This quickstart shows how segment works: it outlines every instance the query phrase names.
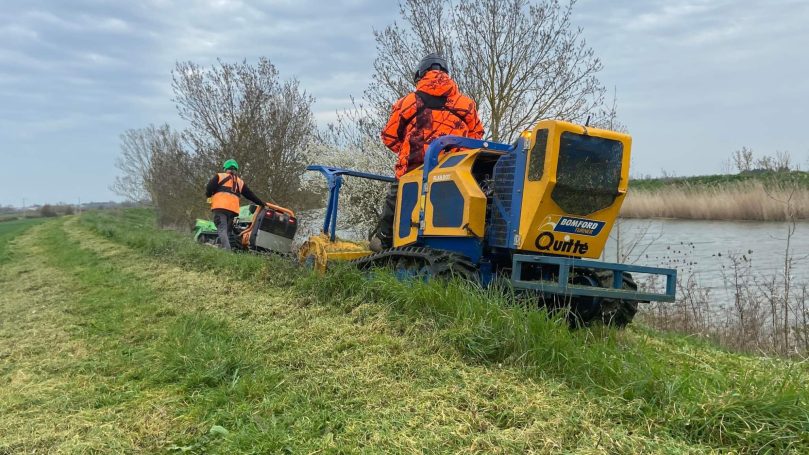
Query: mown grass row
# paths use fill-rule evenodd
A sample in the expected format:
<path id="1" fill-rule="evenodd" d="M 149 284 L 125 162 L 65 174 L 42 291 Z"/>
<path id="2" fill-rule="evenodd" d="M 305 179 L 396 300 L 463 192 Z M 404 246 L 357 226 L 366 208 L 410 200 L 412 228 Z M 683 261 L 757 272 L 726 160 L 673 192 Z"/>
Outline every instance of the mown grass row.
<path id="1" fill-rule="evenodd" d="M 167 448 L 181 452 L 202 453 L 220 445 L 228 427 L 232 430 L 243 424 L 242 413 L 232 408 L 229 403 L 260 403 L 278 384 L 277 374 L 265 367 L 259 358 L 261 351 L 250 338 L 220 318 L 200 313 L 180 313 L 161 302 L 162 292 L 136 276 L 109 263 L 102 257 L 65 238 L 61 224 L 53 223 L 43 227 L 43 247 L 49 251 L 48 263 L 70 274 L 84 292 L 74 296 L 68 312 L 86 322 L 81 324 L 80 335 L 93 345 L 94 354 L 83 365 L 94 378 L 90 389 L 76 392 L 85 396 L 71 399 L 72 404 L 94 399 L 93 408 L 109 407 L 117 410 L 118 428 L 142 427 L 135 445 L 141 450 L 154 451 Z M 154 411 L 165 412 L 173 406 L 169 403 L 155 402 L 153 397 L 166 394 L 166 390 L 176 390 L 183 399 L 186 418 L 168 419 Z M 263 435 L 268 444 L 286 438 L 280 427 L 277 432 L 265 431 Z M 188 428 L 190 422 L 212 421 L 220 424 L 212 428 Z M 126 441 L 133 437 L 99 437 L 93 443 L 111 440 Z M 112 451 L 129 452 L 133 447 L 107 447 Z"/>
<path id="2" fill-rule="evenodd" d="M 0 222 L 0 264 L 8 260 L 9 255 L 8 251 L 9 245 L 9 240 L 20 234 L 20 233 L 34 225 L 42 222 L 42 219 L 17 219 L 13 220 Z"/>
<path id="3" fill-rule="evenodd" d="M 66 297 L 64 301 L 47 300 L 45 320 L 35 324 L 34 334 L 20 337 L 14 348 L 44 356 L 10 360 L 0 366 L 0 377 L 13 371 L 42 375 L 18 392 L 8 385 L 0 396 L 4 431 L 0 432 L 0 453 L 38 453 L 42 451 L 125 453 L 137 452 L 154 453 L 166 451 L 181 453 L 289 453 L 313 451 L 333 420 L 346 419 L 346 410 L 318 400 L 318 395 L 295 385 L 295 381 L 285 378 L 281 366 L 288 357 L 303 356 L 306 352 L 272 353 L 273 346 L 263 344 L 220 315 L 182 309 L 166 301 L 171 295 L 123 266 L 77 244 L 64 234 L 66 227 L 58 220 L 41 227 L 35 237 L 40 268 L 49 268 L 43 283 L 29 277 L 33 290 L 46 288 Z M 68 355 L 47 344 L 54 339 L 83 346 Z M 27 311 L 8 312 L 23 318 L 44 309 L 18 298 Z M 265 361 L 273 354 L 277 363 Z M 21 267 L 30 272 L 31 263 Z"/>
<path id="4" fill-rule="evenodd" d="M 384 271 L 367 276 L 349 267 L 334 267 L 324 276 L 313 274 L 281 259 L 241 254 L 230 254 L 194 244 L 189 235 L 155 230 L 152 213 L 146 210 L 129 210 L 121 212 L 100 212 L 83 214 L 82 224 L 111 239 L 161 259 L 196 270 L 214 270 L 267 286 L 292 288 L 302 296 L 349 311 L 367 302 L 390 307 L 392 316 L 436 332 L 471 362 L 517 367 L 530 376 L 557 378 L 591 396 L 619 400 L 611 418 L 630 421 L 641 415 L 660 431 L 692 443 L 748 451 L 809 451 L 809 392 L 804 386 L 809 375 L 806 365 L 776 360 L 737 356 L 676 338 L 664 340 L 643 330 L 616 332 L 607 329 L 570 332 L 564 324 L 540 310 L 515 307 L 502 294 L 459 283 L 400 283 Z"/>

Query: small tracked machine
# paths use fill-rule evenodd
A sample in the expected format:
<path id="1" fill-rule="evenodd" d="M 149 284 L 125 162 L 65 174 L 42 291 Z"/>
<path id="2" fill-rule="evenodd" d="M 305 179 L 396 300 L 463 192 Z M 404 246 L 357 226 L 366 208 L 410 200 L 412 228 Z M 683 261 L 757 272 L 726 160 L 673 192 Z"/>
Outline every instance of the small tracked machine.
<path id="1" fill-rule="evenodd" d="M 297 219 L 292 211 L 286 208 L 269 203 L 264 207 L 259 207 L 253 204 L 240 207 L 240 213 L 234 220 L 230 244 L 238 250 L 285 255 L 291 254 L 293 241 L 298 226 Z M 211 220 L 197 219 L 194 230 L 194 237 L 198 242 L 218 246 L 220 243 L 216 226 Z"/>
<path id="2" fill-rule="evenodd" d="M 336 229 L 340 190 L 344 177 L 393 182 L 393 177 L 316 165 L 307 169 L 321 172 L 328 181 L 330 192 L 322 234 L 308 239 L 299 250 L 299 259 L 322 271 L 332 261 L 351 261 L 362 269 L 389 267 L 402 279 L 425 279 L 454 276 L 471 280 L 485 287 L 497 283 L 506 283 L 522 297 L 534 298 L 548 307 L 567 308 L 572 321 L 584 325 L 599 322 L 622 327 L 632 321 L 640 302 L 675 300 L 676 270 L 599 261 L 628 189 L 631 142 L 630 135 L 556 120 L 544 120 L 522 134 L 513 145 L 445 135 L 433 141 L 426 152 L 423 166 L 404 175 L 399 181 L 392 248 L 374 254 L 363 244 L 337 240 Z M 661 289 L 639 290 L 632 274 L 653 275 Z"/>

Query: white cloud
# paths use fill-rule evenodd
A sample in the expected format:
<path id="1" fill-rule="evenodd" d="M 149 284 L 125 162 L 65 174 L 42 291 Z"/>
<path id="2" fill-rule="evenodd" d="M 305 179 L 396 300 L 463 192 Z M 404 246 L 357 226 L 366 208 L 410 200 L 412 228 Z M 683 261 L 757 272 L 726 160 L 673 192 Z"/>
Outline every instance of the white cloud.
<path id="1" fill-rule="evenodd" d="M 661 5 L 655 10 L 638 15 L 634 21 L 630 21 L 627 28 L 631 30 L 644 31 L 656 31 L 662 28 L 677 26 L 684 24 L 695 16 L 706 13 L 721 6 L 715 1 L 670 1 Z"/>
<path id="2" fill-rule="evenodd" d="M 96 28 L 104 31 L 121 33 L 134 31 L 133 30 L 130 25 L 125 21 L 121 19 L 113 17 L 89 17 L 86 21 L 95 25 Z"/>
<path id="3" fill-rule="evenodd" d="M 220 57 L 227 62 L 268 56 L 286 79 L 295 76 L 317 100 L 314 107 L 318 123 L 333 121 L 336 112 L 349 106 L 351 95 L 360 96 L 370 79 L 375 51 L 371 29 L 384 27 L 396 18 L 396 1 L 354 0 L 333 1 L 303 0 L 231 1 L 219 0 L 143 0 L 135 2 L 109 2 L 94 0 L 5 0 L 0 25 L 0 152 L 41 156 L 42 166 L 67 156 L 99 158 L 98 167 L 86 170 L 94 185 L 82 198 L 109 197 L 106 187 L 114 174 L 112 164 L 121 130 L 166 121 L 180 125 L 171 99 L 170 72 L 176 61 L 189 60 L 208 65 Z M 636 138 L 635 161 L 638 171 L 656 173 L 662 164 L 681 174 L 714 171 L 725 156 L 713 158 L 704 150 L 725 150 L 749 142 L 799 152 L 805 148 L 800 135 L 809 97 L 809 66 L 800 49 L 809 39 L 809 1 L 783 0 L 777 4 L 760 0 L 685 0 L 615 1 L 580 0 L 573 18 L 604 62 L 603 82 L 609 87 L 617 86 L 620 115 Z M 60 184 L 59 169 L 41 171 L 20 177 L 53 192 Z M 2 191 L 0 203 L 15 202 L 17 195 Z M 738 136 L 739 145 L 722 142 L 728 134 Z"/>
<path id="4" fill-rule="evenodd" d="M 118 135 L 125 129 L 166 121 L 181 126 L 171 99 L 170 73 L 176 61 L 189 60 L 208 65 L 219 57 L 227 61 L 254 60 L 265 55 L 279 68 L 282 78 L 298 77 L 304 89 L 316 97 L 315 112 L 317 122 L 333 121 L 336 111 L 347 106 L 351 94 L 360 94 L 369 80 L 373 50 L 372 26 L 382 26 L 393 18 L 396 1 L 379 2 L 372 0 L 323 2 L 314 0 L 253 2 L 205 0 L 174 1 L 104 2 L 93 0 L 12 0 L 4 2 L 4 13 L 0 18 L 0 134 L 3 138 L 0 154 L 24 153 L 33 158 L 35 173 L 17 176 L 43 190 L 42 195 L 30 194 L 30 199 L 46 199 L 67 182 L 55 165 L 64 157 L 95 157 L 90 168 L 76 171 L 88 173 L 82 199 L 111 197 L 106 187 L 115 174 L 112 163 L 117 150 Z M 0 203 L 14 202 L 18 197 L 3 190 Z M 20 182 L 5 182 L 15 188 Z"/>
<path id="5" fill-rule="evenodd" d="M 809 116 L 809 106 L 796 100 L 809 100 L 809 90 L 805 75 L 809 70 L 809 61 L 801 57 L 799 43 L 809 43 L 809 2 L 790 0 L 775 3 L 758 0 L 737 1 L 655 0 L 649 2 L 615 1 L 606 6 L 603 2 L 585 0 L 579 4 L 574 17 L 606 66 L 602 78 L 608 87 L 617 86 L 620 115 L 635 138 L 634 162 L 635 172 L 657 174 L 662 166 L 681 175 L 718 172 L 723 159 L 741 145 L 769 143 L 768 150 L 785 149 L 799 152 L 805 148 L 801 136 L 792 132 L 802 130 L 800 118 Z M 788 110 L 794 115 L 778 116 Z"/>

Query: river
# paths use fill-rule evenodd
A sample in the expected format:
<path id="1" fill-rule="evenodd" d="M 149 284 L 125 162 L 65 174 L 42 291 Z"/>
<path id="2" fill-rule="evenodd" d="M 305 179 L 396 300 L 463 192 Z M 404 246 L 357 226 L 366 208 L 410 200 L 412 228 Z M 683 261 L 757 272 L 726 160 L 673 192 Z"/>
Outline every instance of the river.
<path id="1" fill-rule="evenodd" d="M 618 262 L 617 240 L 620 236 L 621 251 L 627 256 L 623 262 L 652 266 L 676 268 L 681 278 L 693 277 L 699 287 L 711 288 L 714 297 L 731 299 L 727 289 L 725 277 L 729 274 L 734 260 L 751 271 L 759 279 L 783 273 L 787 233 L 787 223 L 779 222 L 708 221 L 698 220 L 647 220 L 627 219 L 621 221 L 612 231 L 602 259 L 609 262 Z M 790 248 L 793 261 L 792 278 L 795 283 L 809 283 L 809 222 L 796 223 L 794 232 L 790 240 Z M 303 216 L 297 239 L 301 241 L 321 228 L 324 211 L 314 210 Z M 337 234 L 344 238 L 353 238 L 357 235 L 348 230 L 341 230 Z"/>
<path id="2" fill-rule="evenodd" d="M 616 261 L 619 237 L 627 262 L 645 265 L 677 268 L 681 276 L 693 274 L 700 286 L 709 287 L 718 291 L 725 289 L 725 280 L 734 260 L 750 265 L 754 274 L 760 277 L 783 273 L 787 240 L 787 223 L 777 222 L 703 221 L 690 220 L 623 220 L 613 229 L 603 257 L 607 261 Z M 790 247 L 793 264 L 792 274 L 795 282 L 809 282 L 809 221 L 795 224 L 795 231 L 790 240 Z"/>

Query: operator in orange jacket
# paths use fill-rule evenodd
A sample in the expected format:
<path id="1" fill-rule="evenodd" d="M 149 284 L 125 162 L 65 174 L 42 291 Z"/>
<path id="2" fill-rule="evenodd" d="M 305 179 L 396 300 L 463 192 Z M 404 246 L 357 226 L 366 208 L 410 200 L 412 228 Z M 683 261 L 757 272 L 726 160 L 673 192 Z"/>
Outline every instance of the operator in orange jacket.
<path id="1" fill-rule="evenodd" d="M 392 247 L 396 198 L 398 190 L 398 178 L 423 164 L 425 152 L 432 140 L 443 135 L 455 135 L 479 139 L 483 137 L 484 132 L 474 101 L 460 92 L 455 82 L 449 75 L 449 69 L 445 59 L 441 54 L 432 53 L 422 59 L 414 75 L 415 91 L 398 100 L 394 105 L 390 119 L 381 134 L 382 141 L 390 150 L 398 155 L 398 160 L 395 166 L 395 174 L 397 181 L 390 186 L 375 237 L 371 241 L 371 250 L 378 251 Z"/>
<path id="2" fill-rule="evenodd" d="M 233 159 L 228 159 L 223 165 L 223 172 L 215 174 L 208 183 L 206 187 L 206 197 L 211 198 L 211 208 L 220 241 L 220 247 L 227 250 L 231 249 L 230 239 L 233 228 L 233 220 L 240 212 L 240 196 L 244 197 L 261 207 L 266 205 L 264 201 L 257 197 L 237 174 L 239 167 L 237 162 Z"/>

